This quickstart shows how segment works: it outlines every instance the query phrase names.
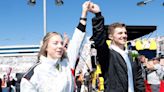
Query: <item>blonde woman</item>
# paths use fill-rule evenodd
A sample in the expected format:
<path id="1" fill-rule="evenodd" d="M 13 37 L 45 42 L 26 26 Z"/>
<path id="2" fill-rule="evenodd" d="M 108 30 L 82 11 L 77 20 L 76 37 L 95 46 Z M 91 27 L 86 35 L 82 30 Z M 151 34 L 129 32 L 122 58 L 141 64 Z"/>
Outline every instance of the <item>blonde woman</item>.
<path id="1" fill-rule="evenodd" d="M 21 81 L 20 91 L 23 92 L 73 92 L 74 90 L 74 81 L 71 69 L 74 69 L 76 61 L 79 51 L 80 47 L 85 35 L 86 22 L 86 18 L 89 4 L 90 2 L 88 1 L 83 4 L 83 7 L 79 25 L 77 27 L 73 35 L 72 40 L 70 40 L 67 50 L 67 53 L 66 53 L 63 45 L 64 43 L 62 36 L 59 33 L 55 32 L 51 32 L 46 35 L 43 40 L 43 45 L 42 45 L 38 56 L 39 60 L 39 63 L 38 63 L 25 74 Z"/>

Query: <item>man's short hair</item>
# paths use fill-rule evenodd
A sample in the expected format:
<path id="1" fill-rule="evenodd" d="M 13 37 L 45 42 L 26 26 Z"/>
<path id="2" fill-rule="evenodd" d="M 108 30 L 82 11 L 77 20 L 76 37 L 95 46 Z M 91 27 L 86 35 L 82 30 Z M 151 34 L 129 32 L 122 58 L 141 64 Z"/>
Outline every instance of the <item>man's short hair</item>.
<path id="1" fill-rule="evenodd" d="M 122 28 L 120 27 L 125 27 L 126 29 L 126 25 L 123 23 L 115 22 L 117 23 L 113 23 L 108 26 L 108 34 L 112 34 L 114 31 L 114 29 L 119 27 Z"/>
<path id="2" fill-rule="evenodd" d="M 160 61 L 160 58 L 159 57 L 155 57 L 151 60 L 155 60 Z"/>

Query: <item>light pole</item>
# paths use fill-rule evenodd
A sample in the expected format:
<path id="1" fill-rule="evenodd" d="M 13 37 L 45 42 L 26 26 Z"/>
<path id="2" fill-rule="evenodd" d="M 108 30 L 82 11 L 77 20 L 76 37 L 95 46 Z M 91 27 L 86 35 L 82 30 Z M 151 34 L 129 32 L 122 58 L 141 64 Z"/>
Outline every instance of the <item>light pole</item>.
<path id="1" fill-rule="evenodd" d="M 44 35 L 45 36 L 47 32 L 47 26 L 46 13 L 47 15 L 46 10 L 46 0 L 43 0 L 43 23 Z"/>
<path id="2" fill-rule="evenodd" d="M 46 18 L 47 20 L 46 16 L 47 12 L 46 14 L 46 0 L 43 0 L 43 35 L 45 36 L 47 32 L 47 21 Z M 59 6 L 64 4 L 65 3 L 61 0 L 55 0 L 56 5 L 58 5 Z M 33 5 L 37 4 L 36 3 L 36 0 L 29 0 L 28 3 L 28 4 Z"/>
<path id="3" fill-rule="evenodd" d="M 143 0 L 145 1 L 138 2 L 137 5 L 138 6 L 143 6 L 152 1 L 154 0 Z"/>
<path id="4" fill-rule="evenodd" d="M 137 6 L 144 6 L 148 3 L 153 1 L 155 0 L 144 0 L 139 2 L 138 1 Z M 162 6 L 164 6 L 164 2 L 163 1 Z"/>

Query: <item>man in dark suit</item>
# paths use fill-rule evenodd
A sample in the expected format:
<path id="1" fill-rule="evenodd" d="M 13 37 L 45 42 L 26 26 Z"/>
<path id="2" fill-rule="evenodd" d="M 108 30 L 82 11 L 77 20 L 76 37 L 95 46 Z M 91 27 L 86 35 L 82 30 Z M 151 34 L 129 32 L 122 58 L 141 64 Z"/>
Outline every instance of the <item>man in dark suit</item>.
<path id="1" fill-rule="evenodd" d="M 94 13 L 95 15 L 96 16 L 92 19 L 93 31 L 93 35 L 91 39 L 95 42 L 95 44 L 97 51 L 97 59 L 99 62 L 101 66 L 103 75 L 105 82 L 105 92 L 145 92 L 144 81 L 142 77 L 141 63 L 134 61 L 133 60 L 125 47 L 125 45 L 127 41 L 127 32 L 125 24 L 121 23 L 115 23 L 111 24 L 108 28 L 108 31 L 105 30 L 104 22 L 104 18 L 101 14 L 100 8 L 97 4 L 91 3 L 90 6 L 90 12 Z M 112 40 L 111 41 L 111 44 L 109 49 L 106 42 L 106 41 L 108 39 Z"/>

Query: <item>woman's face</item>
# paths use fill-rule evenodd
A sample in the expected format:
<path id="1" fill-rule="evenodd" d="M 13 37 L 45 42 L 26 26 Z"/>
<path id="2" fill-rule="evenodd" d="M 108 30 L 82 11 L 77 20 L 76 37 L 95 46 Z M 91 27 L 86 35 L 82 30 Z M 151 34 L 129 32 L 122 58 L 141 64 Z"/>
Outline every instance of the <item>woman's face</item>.
<path id="1" fill-rule="evenodd" d="M 59 35 L 55 35 L 51 37 L 48 42 L 46 50 L 47 52 L 47 58 L 55 59 L 60 58 L 63 56 L 64 51 L 63 44 L 63 40 L 61 36 Z"/>

